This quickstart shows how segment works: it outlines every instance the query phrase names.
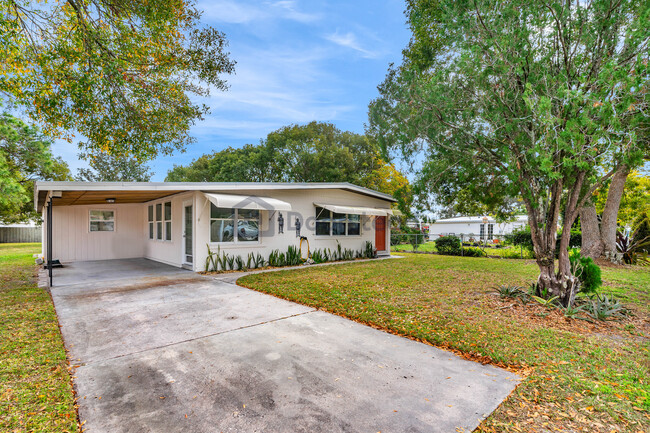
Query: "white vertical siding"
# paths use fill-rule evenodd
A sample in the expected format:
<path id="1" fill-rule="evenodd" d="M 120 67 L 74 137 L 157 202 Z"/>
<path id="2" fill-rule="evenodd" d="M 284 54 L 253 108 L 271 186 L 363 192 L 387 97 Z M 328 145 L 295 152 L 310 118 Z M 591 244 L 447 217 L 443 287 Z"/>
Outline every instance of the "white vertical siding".
<path id="1" fill-rule="evenodd" d="M 142 231 L 142 204 L 113 204 L 70 206 L 58 206 L 54 205 L 53 212 L 53 258 L 64 262 L 88 260 L 98 260 L 142 257 L 144 250 Z M 89 225 L 89 212 L 91 210 L 115 210 L 115 230 L 111 232 L 90 232 Z M 44 241 L 43 248 L 46 253 L 46 245 Z"/>
<path id="2" fill-rule="evenodd" d="M 193 200 L 194 192 L 190 192 L 172 196 L 142 204 L 142 213 L 141 228 L 144 241 L 144 257 L 179 267 L 182 265 L 183 243 L 183 202 L 187 200 Z M 154 205 L 154 220 L 155 218 L 155 205 L 162 202 L 163 206 L 165 202 L 172 202 L 172 237 L 171 241 L 159 240 L 155 239 L 155 232 L 153 241 L 149 239 L 148 224 L 148 205 Z"/>

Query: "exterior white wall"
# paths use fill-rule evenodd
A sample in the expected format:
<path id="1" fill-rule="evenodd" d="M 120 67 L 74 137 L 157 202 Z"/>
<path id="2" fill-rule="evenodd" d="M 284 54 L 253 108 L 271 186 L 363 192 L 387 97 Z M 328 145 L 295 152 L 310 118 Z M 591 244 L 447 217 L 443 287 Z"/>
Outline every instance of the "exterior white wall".
<path id="1" fill-rule="evenodd" d="M 66 206 L 58 206 L 54 203 L 53 212 L 53 258 L 63 262 L 143 257 L 144 243 L 141 221 L 143 217 L 141 204 L 113 204 Z M 115 210 L 115 230 L 111 232 L 91 232 L 89 225 L 89 210 Z M 47 224 L 43 223 L 43 253 L 47 252 Z"/>
<path id="2" fill-rule="evenodd" d="M 461 234 L 468 235 L 472 234 L 478 236 L 480 233 L 480 227 L 482 223 L 475 222 L 469 223 L 463 223 L 457 222 L 451 223 L 437 222 L 430 225 L 429 233 L 431 238 L 433 239 L 442 235 L 452 234 L 459 235 Z M 493 235 L 504 235 L 512 233 L 512 231 L 525 225 L 526 224 L 520 221 L 514 222 L 506 222 L 502 223 L 490 222 L 487 224 L 494 224 Z M 486 224 L 485 230 L 486 236 L 488 231 Z"/>
<path id="3" fill-rule="evenodd" d="M 368 216 L 361 216 L 361 234 L 357 236 L 315 236 L 315 203 L 378 208 L 390 208 L 390 202 L 350 192 L 332 189 L 326 190 L 265 191 L 261 193 L 254 191 L 237 191 L 241 195 L 256 195 L 274 198 L 288 202 L 292 205 L 292 212 L 282 212 L 284 220 L 284 233 L 279 234 L 277 221 L 279 212 L 262 211 L 260 218 L 260 241 L 256 243 L 249 242 L 237 243 L 210 243 L 209 235 L 210 225 L 210 204 L 203 194 L 196 192 L 195 256 L 195 271 L 203 271 L 208 253 L 207 243 L 214 252 L 218 248 L 230 255 L 239 255 L 245 259 L 249 253 L 260 253 L 266 260 L 272 250 L 277 249 L 284 253 L 290 245 L 299 246 L 300 241 L 295 232 L 295 219 L 299 216 L 301 223 L 301 236 L 306 236 L 311 250 L 329 248 L 333 250 L 337 249 L 337 240 L 343 248 L 348 248 L 356 251 L 362 249 L 367 240 L 375 244 L 374 217 Z M 389 252 L 390 224 L 386 222 L 386 247 Z"/>
<path id="4" fill-rule="evenodd" d="M 144 244 L 144 257 L 150 259 L 179 267 L 182 266 L 183 244 L 183 202 L 187 200 L 193 200 L 194 192 L 188 192 L 152 201 L 142 204 L 142 212 L 141 227 Z M 171 241 L 159 240 L 155 240 L 155 232 L 153 241 L 149 239 L 148 210 L 148 205 L 154 205 L 154 220 L 155 218 L 155 204 L 169 202 L 170 200 L 172 204 L 172 237 Z"/>
<path id="5" fill-rule="evenodd" d="M 315 203 L 349 206 L 381 208 L 390 208 L 390 202 L 343 190 L 305 190 L 254 191 L 250 190 L 237 191 L 237 195 L 256 195 L 275 198 L 288 202 L 292 205 L 292 212 L 282 212 L 284 219 L 284 233 L 279 234 L 277 221 L 279 212 L 265 211 L 260 212 L 260 242 L 224 243 L 210 243 L 210 203 L 202 193 L 197 191 L 183 193 L 145 203 L 133 204 L 115 204 L 54 206 L 53 223 L 53 258 L 65 262 L 91 260 L 102 260 L 143 257 L 179 267 L 183 265 L 184 228 L 183 223 L 184 202 L 192 201 L 194 211 L 193 220 L 193 270 L 203 272 L 208 253 L 207 244 L 214 250 L 218 248 L 230 255 L 238 255 L 245 259 L 249 253 L 260 254 L 267 260 L 271 251 L 277 249 L 284 253 L 290 245 L 299 246 L 300 239 L 296 237 L 295 224 L 296 216 L 301 220 L 301 236 L 307 236 L 311 250 L 327 248 L 335 250 L 339 241 L 342 248 L 348 248 L 356 251 L 362 249 L 367 240 L 375 244 L 374 216 L 361 216 L 361 234 L 357 236 L 315 236 Z M 172 201 L 172 241 L 149 239 L 148 206 L 157 204 Z M 115 210 L 115 232 L 89 232 L 89 211 L 91 210 Z M 390 223 L 387 218 L 385 237 L 386 252 L 390 250 Z M 43 253 L 47 252 L 47 224 L 43 223 Z M 46 212 L 44 207 L 43 216 L 45 222 Z"/>

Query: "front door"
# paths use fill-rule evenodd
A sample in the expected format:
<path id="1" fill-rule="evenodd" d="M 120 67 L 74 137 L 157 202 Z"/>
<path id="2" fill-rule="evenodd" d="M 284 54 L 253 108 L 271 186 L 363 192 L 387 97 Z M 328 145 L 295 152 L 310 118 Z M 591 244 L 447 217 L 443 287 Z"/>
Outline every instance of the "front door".
<path id="1" fill-rule="evenodd" d="M 386 216 L 377 216 L 375 219 L 375 248 L 379 251 L 386 251 Z"/>
<path id="2" fill-rule="evenodd" d="M 183 264 L 192 266 L 193 262 L 193 206 L 190 202 L 189 204 L 184 204 L 183 213 L 183 236 L 184 240 L 183 245 Z"/>

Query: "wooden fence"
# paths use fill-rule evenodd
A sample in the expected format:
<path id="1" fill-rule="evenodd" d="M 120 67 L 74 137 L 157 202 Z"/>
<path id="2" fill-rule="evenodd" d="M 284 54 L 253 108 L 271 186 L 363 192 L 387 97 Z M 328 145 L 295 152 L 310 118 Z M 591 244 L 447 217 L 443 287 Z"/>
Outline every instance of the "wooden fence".
<path id="1" fill-rule="evenodd" d="M 21 243 L 42 242 L 42 232 L 40 227 L 0 227 L 0 243 Z"/>

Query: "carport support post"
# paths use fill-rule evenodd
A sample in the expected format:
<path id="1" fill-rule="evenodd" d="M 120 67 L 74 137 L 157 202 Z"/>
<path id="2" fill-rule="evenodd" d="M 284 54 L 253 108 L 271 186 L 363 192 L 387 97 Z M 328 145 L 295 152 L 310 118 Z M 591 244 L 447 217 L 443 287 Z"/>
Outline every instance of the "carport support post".
<path id="1" fill-rule="evenodd" d="M 53 274 L 52 267 L 52 213 L 53 215 L 52 209 L 53 199 L 50 195 L 47 211 L 47 257 L 48 269 L 49 283 L 49 287 L 52 287 Z"/>

